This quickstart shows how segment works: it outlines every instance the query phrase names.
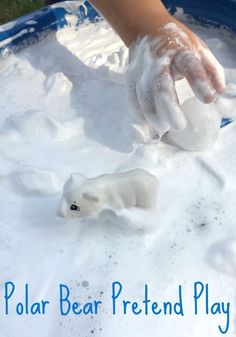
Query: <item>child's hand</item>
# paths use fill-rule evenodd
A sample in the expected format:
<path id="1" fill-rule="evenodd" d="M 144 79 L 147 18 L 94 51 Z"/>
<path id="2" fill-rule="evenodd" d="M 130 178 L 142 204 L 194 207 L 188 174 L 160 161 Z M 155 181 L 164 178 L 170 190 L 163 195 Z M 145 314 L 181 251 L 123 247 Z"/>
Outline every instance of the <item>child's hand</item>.
<path id="1" fill-rule="evenodd" d="M 170 15 L 160 0 L 90 0 L 110 23 L 130 49 L 130 64 L 127 73 L 127 83 L 130 100 L 135 110 L 141 114 L 150 123 L 155 127 L 160 137 L 170 128 L 179 131 L 185 128 L 186 122 L 178 102 L 175 90 L 174 81 L 182 77 L 186 78 L 198 98 L 205 103 L 213 101 L 216 95 L 223 93 L 225 86 L 224 71 L 207 47 L 193 32 Z"/>
<path id="2" fill-rule="evenodd" d="M 193 91 L 198 98 L 205 103 L 209 103 L 213 101 L 216 95 L 223 93 L 225 86 L 225 81 L 223 68 L 218 62 L 205 44 L 192 32 L 185 26 L 173 18 L 171 16 L 167 23 L 157 29 L 154 34 L 143 37 L 130 45 L 130 63 L 126 74 L 129 97 L 134 110 L 140 114 L 155 127 L 160 137 L 170 128 L 179 131 L 185 128 L 186 122 L 178 102 L 174 84 L 175 80 L 185 77 L 189 83 Z"/>

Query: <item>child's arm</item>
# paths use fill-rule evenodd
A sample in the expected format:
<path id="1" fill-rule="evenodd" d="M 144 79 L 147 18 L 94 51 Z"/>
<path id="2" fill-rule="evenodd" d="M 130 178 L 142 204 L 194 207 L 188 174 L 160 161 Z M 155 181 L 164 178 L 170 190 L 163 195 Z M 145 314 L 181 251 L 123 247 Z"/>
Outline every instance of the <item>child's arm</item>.
<path id="1" fill-rule="evenodd" d="M 140 36 L 155 34 L 157 28 L 170 21 L 170 16 L 163 5 L 160 0 L 92 0 L 90 1 L 107 20 L 111 25 L 115 29 L 127 46 L 129 46 L 131 42 L 135 40 Z"/>
<path id="2" fill-rule="evenodd" d="M 145 118 L 160 129 L 164 130 L 170 127 L 177 130 L 183 129 L 186 123 L 178 103 L 174 85 L 174 81 L 182 77 L 186 78 L 198 98 L 205 103 L 211 103 L 217 94 L 223 93 L 225 87 L 224 70 L 203 42 L 187 27 L 171 16 L 159 0 L 89 0 L 109 22 L 130 49 L 130 65 L 127 73 L 129 94 L 135 110 L 143 114 Z"/>

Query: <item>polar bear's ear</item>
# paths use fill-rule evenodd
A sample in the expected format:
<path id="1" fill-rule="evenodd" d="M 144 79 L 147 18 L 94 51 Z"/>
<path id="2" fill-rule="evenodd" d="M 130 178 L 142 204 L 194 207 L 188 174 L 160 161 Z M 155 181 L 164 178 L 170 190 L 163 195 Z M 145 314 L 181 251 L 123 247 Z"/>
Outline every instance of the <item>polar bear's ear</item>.
<path id="1" fill-rule="evenodd" d="M 78 189 L 78 187 L 82 185 L 87 179 L 85 176 L 79 173 L 72 173 L 70 177 L 66 182 L 64 186 L 64 193 L 66 194 L 70 194 L 74 192 Z"/>
<path id="2" fill-rule="evenodd" d="M 69 179 L 70 183 L 70 184 L 79 186 L 80 185 L 85 182 L 87 178 L 82 174 L 78 173 L 72 173 Z"/>
<path id="3" fill-rule="evenodd" d="M 91 192 L 86 192 L 82 194 L 83 198 L 88 201 L 94 202 L 98 202 L 99 200 L 99 199 L 96 195 L 95 193 Z"/>

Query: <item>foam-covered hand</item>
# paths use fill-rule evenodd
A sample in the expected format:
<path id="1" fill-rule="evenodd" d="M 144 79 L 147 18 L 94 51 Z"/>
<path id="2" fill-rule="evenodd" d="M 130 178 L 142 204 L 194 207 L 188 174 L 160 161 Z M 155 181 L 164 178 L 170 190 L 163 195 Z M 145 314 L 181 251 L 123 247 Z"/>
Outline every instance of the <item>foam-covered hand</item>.
<path id="1" fill-rule="evenodd" d="M 127 87 L 130 102 L 134 110 L 148 122 L 153 125 L 160 137 L 170 129 L 181 131 L 186 127 L 186 121 L 179 105 L 178 98 L 176 94 L 174 82 L 180 78 L 185 77 L 189 83 L 194 93 L 198 99 L 205 103 L 209 103 L 213 101 L 216 95 L 223 93 L 225 86 L 224 70 L 205 44 L 194 33 L 181 23 L 170 16 L 170 20 L 162 26 L 157 28 L 154 34 L 145 36 L 130 45 L 130 62 L 126 73 Z"/>

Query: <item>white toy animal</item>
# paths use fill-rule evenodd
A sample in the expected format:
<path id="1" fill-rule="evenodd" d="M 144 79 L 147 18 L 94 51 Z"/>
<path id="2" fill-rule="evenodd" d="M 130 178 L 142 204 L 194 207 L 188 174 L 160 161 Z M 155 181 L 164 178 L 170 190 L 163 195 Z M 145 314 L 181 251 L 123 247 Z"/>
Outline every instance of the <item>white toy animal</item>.
<path id="1" fill-rule="evenodd" d="M 156 202 L 157 188 L 157 178 L 143 169 L 135 169 L 126 172 L 114 174 L 107 174 L 99 176 L 95 178 L 88 179 L 83 175 L 79 173 L 73 173 L 66 182 L 64 186 L 62 199 L 59 212 L 61 216 L 68 217 L 80 217 L 94 215 L 106 208 L 109 208 L 119 210 L 126 208 L 136 207 L 146 209 L 154 207 Z"/>

